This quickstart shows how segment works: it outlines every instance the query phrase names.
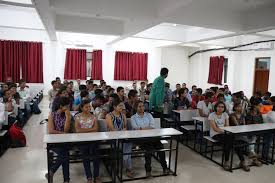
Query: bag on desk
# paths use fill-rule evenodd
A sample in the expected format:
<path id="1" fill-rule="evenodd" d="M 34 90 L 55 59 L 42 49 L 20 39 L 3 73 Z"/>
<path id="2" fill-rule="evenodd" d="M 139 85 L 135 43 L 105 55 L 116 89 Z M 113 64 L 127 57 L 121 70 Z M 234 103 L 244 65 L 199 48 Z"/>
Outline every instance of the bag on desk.
<path id="1" fill-rule="evenodd" d="M 13 148 L 20 147 L 25 147 L 26 145 L 26 138 L 24 133 L 20 127 L 19 127 L 15 124 L 14 124 L 10 127 L 9 132 L 9 133 L 11 140 L 11 145 Z"/>

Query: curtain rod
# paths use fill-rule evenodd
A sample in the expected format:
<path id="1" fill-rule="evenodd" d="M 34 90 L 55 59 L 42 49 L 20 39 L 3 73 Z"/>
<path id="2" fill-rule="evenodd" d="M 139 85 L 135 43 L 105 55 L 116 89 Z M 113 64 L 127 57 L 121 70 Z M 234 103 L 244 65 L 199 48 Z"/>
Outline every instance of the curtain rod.
<path id="1" fill-rule="evenodd" d="M 253 49 L 240 50 L 236 50 L 234 49 L 239 48 L 255 44 L 269 42 L 275 42 L 275 39 L 271 39 L 273 40 L 258 41 L 246 44 L 238 45 L 239 46 L 226 47 L 220 48 L 208 49 L 195 51 L 195 52 L 188 56 L 190 58 L 195 55 L 199 53 L 202 53 L 210 51 L 215 51 L 228 49 L 226 50 L 231 51 L 252 51 Z"/>

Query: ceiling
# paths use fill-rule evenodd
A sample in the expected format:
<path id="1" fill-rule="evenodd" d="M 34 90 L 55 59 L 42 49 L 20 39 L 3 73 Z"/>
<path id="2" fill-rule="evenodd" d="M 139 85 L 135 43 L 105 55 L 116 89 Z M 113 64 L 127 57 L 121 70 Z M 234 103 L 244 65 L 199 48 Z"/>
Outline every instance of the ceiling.
<path id="1" fill-rule="evenodd" d="M 185 44 L 206 42 L 208 41 L 225 39 L 228 37 L 232 37 L 228 43 L 232 43 L 232 40 L 236 40 L 236 36 L 246 34 L 256 34 L 265 38 L 271 38 L 275 37 L 275 32 L 271 30 L 275 28 L 275 0 L 189 0 L 85 0 L 0 0 L 0 16 L 5 18 L 0 18 L 0 27 L 11 27 L 27 29 L 44 30 L 48 33 L 50 40 L 54 41 L 58 39 L 64 41 L 64 36 L 60 36 L 60 34 L 78 33 L 79 40 L 74 40 L 70 35 L 65 38 L 84 43 L 89 40 L 79 34 L 88 35 L 103 36 L 95 42 L 101 41 L 105 44 L 112 44 L 130 37 L 159 41 L 165 41 Z"/>

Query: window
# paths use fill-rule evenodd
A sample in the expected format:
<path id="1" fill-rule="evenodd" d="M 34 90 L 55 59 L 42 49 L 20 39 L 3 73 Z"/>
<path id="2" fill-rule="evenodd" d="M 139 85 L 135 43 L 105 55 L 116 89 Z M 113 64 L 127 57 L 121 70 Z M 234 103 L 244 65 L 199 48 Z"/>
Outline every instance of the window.
<path id="1" fill-rule="evenodd" d="M 87 74 L 86 75 L 87 79 L 90 79 L 91 77 L 92 62 L 92 52 L 86 52 L 86 62 L 87 60 L 86 65 L 86 70 Z"/>
<path id="2" fill-rule="evenodd" d="M 269 70 L 270 68 L 270 62 L 271 58 L 269 57 L 264 57 L 262 58 L 256 58 L 256 69 L 262 69 Z"/>
<path id="3" fill-rule="evenodd" d="M 227 79 L 228 67 L 228 58 L 224 58 L 224 83 L 227 83 Z"/>

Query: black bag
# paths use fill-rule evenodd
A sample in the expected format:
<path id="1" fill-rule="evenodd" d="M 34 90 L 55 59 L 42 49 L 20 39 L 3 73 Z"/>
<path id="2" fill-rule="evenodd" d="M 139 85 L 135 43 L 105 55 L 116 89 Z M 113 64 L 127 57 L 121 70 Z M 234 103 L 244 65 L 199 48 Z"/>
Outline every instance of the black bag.
<path id="1" fill-rule="evenodd" d="M 41 111 L 38 106 L 37 102 L 33 102 L 32 108 L 32 112 L 35 114 L 40 114 L 41 112 Z"/>

